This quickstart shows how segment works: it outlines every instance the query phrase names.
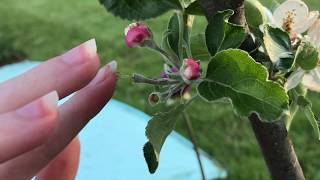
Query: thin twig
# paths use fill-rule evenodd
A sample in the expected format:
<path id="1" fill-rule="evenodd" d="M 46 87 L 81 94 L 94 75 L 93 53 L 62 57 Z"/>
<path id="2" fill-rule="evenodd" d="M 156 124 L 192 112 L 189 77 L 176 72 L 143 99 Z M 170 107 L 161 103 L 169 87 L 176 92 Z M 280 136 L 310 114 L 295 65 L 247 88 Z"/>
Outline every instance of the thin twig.
<path id="1" fill-rule="evenodd" d="M 201 170 L 202 180 L 206 180 L 206 179 L 203 166 L 200 156 L 199 149 L 197 144 L 195 135 L 193 127 L 189 117 L 187 113 L 184 111 L 183 113 L 183 117 L 187 127 L 188 133 L 189 136 L 192 142 L 197 158 L 200 169 Z"/>
<path id="2" fill-rule="evenodd" d="M 156 79 L 152 78 L 148 78 L 142 75 L 138 74 L 133 74 L 132 78 L 133 82 L 137 83 L 146 84 L 150 84 L 163 86 L 168 85 L 174 85 L 179 83 L 182 81 L 177 80 L 173 80 L 165 78 L 160 78 Z"/>

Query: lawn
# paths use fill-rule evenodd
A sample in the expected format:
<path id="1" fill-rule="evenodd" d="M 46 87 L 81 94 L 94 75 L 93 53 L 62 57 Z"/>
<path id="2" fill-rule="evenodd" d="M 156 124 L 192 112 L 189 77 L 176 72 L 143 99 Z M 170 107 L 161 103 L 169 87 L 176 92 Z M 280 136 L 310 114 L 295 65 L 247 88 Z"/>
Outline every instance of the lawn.
<path id="1" fill-rule="evenodd" d="M 152 108 L 148 106 L 146 93 L 153 90 L 146 86 L 136 86 L 131 83 L 130 76 L 133 72 L 137 72 L 152 76 L 158 75 L 162 65 L 161 57 L 142 49 L 127 49 L 124 44 L 124 34 L 123 30 L 129 22 L 114 17 L 107 13 L 97 0 L 56 0 L 52 1 L 46 0 L 0 0 L 0 42 L 4 39 L 14 47 L 25 52 L 30 59 L 43 60 L 57 55 L 74 46 L 91 38 L 96 38 L 101 59 L 105 63 L 115 58 L 119 63 L 120 78 L 115 96 L 116 99 L 123 101 L 150 114 L 164 107 Z M 231 105 L 213 104 L 209 105 L 198 99 L 189 109 L 200 146 L 222 164 L 229 171 L 229 179 L 246 180 L 259 180 L 270 179 L 265 165 L 248 120 L 239 118 L 233 114 Z M 320 179 L 320 156 L 319 143 L 313 135 L 313 130 L 300 112 L 290 132 L 296 150 L 307 179 Z M 164 31 L 168 17 L 168 13 L 155 20 L 147 22 L 156 35 Z M 313 93 L 308 94 L 315 103 L 314 107 L 315 113 L 320 114 L 320 95 Z M 206 25 L 204 19 L 198 18 L 196 22 L 196 32 Z M 180 120 L 176 130 L 186 136 L 184 125 Z M 318 0 L 314 0 L 312 8 L 319 7 Z M 158 41 L 161 37 L 155 36 Z M 144 161 L 142 155 L 140 160 Z"/>

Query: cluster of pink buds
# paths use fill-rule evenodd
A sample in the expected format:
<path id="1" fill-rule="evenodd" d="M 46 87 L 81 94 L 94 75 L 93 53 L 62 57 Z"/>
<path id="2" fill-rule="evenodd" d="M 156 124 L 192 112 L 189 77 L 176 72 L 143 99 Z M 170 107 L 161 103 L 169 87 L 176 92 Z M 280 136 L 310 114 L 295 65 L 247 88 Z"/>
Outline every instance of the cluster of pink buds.
<path id="1" fill-rule="evenodd" d="M 153 40 L 151 31 L 145 24 L 141 22 L 137 22 L 129 25 L 125 31 L 125 42 L 128 48 L 139 47 L 147 47 L 152 49 L 162 54 L 165 59 L 165 63 L 164 70 L 158 78 L 147 78 L 142 75 L 134 74 L 133 78 L 134 82 L 139 83 L 150 84 L 159 87 L 161 92 L 155 92 L 151 93 L 148 99 L 150 104 L 153 106 L 161 102 L 168 102 L 171 98 L 171 100 L 182 97 L 186 99 L 185 96 L 188 95 L 191 90 L 191 84 L 200 78 L 201 74 L 200 62 L 191 58 L 184 59 L 182 65 L 178 62 L 173 60 L 171 56 L 167 54 L 163 49 L 159 48 Z"/>
<path id="2" fill-rule="evenodd" d="M 152 38 L 152 34 L 148 27 L 142 22 L 137 22 L 129 25 L 125 30 L 125 42 L 128 48 L 132 48 L 138 46 L 144 46 L 146 40 L 148 40 Z"/>
<path id="3" fill-rule="evenodd" d="M 180 70 L 182 78 L 188 83 L 193 80 L 197 80 L 200 77 L 201 73 L 200 62 L 195 60 L 191 58 L 189 58 L 184 60 L 183 65 Z"/>

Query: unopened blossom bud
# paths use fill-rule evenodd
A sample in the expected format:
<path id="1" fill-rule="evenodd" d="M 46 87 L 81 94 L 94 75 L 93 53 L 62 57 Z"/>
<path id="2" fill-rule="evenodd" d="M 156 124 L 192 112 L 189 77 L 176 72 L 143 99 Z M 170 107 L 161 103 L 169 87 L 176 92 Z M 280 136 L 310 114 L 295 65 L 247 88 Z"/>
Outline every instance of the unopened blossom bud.
<path id="1" fill-rule="evenodd" d="M 178 71 L 179 70 L 175 67 L 172 67 L 171 70 L 172 73 L 177 73 Z"/>
<path id="2" fill-rule="evenodd" d="M 199 61 L 195 61 L 194 59 L 188 58 L 190 59 L 185 59 L 180 71 L 183 79 L 186 81 L 188 81 L 195 80 L 199 78 L 201 74 L 200 64 Z"/>
<path id="3" fill-rule="evenodd" d="M 160 73 L 160 77 L 163 78 L 169 78 L 168 74 L 173 73 L 171 74 L 175 74 L 178 73 L 178 69 L 176 67 L 172 67 L 168 72 L 163 71 Z"/>
<path id="4" fill-rule="evenodd" d="M 148 100 L 149 100 L 149 104 L 152 106 L 153 106 L 157 105 L 160 101 L 160 94 L 158 92 L 154 92 L 150 94 Z"/>
<path id="5" fill-rule="evenodd" d="M 132 48 L 138 46 L 143 46 L 146 40 L 151 39 L 152 34 L 151 33 L 147 26 L 143 23 L 141 22 L 137 22 L 129 25 L 125 30 L 125 42 L 127 46 L 127 47 Z"/>
<path id="6" fill-rule="evenodd" d="M 168 76 L 163 70 L 160 74 L 160 77 L 163 78 L 168 78 Z"/>

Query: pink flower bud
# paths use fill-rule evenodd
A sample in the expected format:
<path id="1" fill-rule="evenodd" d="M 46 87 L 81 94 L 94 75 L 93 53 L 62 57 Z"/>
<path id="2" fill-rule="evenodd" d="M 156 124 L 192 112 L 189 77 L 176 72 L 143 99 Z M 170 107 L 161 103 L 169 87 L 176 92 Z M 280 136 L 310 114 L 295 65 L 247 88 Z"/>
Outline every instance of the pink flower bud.
<path id="1" fill-rule="evenodd" d="M 164 72 L 163 71 L 160 73 L 160 77 L 163 78 L 168 78 L 168 75 Z"/>
<path id="2" fill-rule="evenodd" d="M 178 71 L 179 70 L 175 67 L 172 67 L 171 69 L 172 73 L 177 73 Z"/>
<path id="3" fill-rule="evenodd" d="M 190 59 L 185 59 L 182 67 L 180 71 L 183 79 L 188 81 L 195 80 L 199 78 L 201 74 L 200 64 L 199 62 L 194 60 L 195 59 L 188 58 Z"/>
<path id="4" fill-rule="evenodd" d="M 125 30 L 125 42 L 128 48 L 132 48 L 136 46 L 140 46 L 144 45 L 145 40 L 150 39 L 151 37 L 151 33 L 148 28 L 145 24 L 141 22 L 136 22 L 138 23 L 133 23 L 128 26 Z"/>

